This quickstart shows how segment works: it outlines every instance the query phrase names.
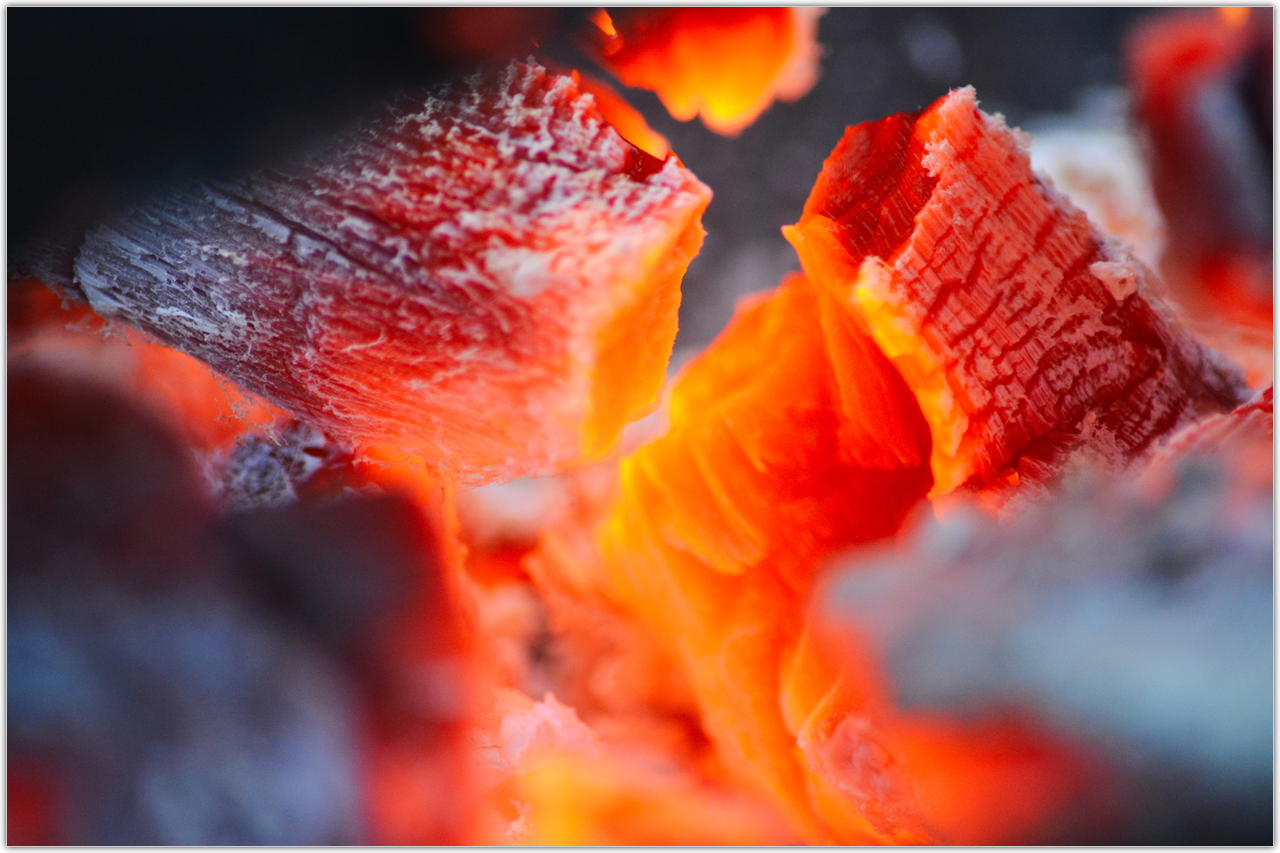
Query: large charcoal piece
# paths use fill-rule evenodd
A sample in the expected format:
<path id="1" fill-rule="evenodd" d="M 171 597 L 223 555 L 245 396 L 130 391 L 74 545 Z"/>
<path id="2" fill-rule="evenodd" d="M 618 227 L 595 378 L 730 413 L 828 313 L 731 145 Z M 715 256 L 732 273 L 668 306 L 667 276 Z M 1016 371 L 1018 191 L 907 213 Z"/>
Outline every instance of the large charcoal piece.
<path id="1" fill-rule="evenodd" d="M 128 322 L 181 349 L 343 442 L 390 444 L 476 482 L 545 471 L 610 449 L 623 425 L 655 406 L 676 330 L 680 277 L 702 240 L 700 217 L 711 192 L 674 158 L 661 161 L 628 144 L 604 119 L 572 79 L 517 63 L 429 96 L 405 96 L 362 127 L 295 161 L 228 180 L 192 183 L 118 215 L 91 229 L 73 255 L 71 281 L 49 264 L 35 272 L 106 317 Z"/>

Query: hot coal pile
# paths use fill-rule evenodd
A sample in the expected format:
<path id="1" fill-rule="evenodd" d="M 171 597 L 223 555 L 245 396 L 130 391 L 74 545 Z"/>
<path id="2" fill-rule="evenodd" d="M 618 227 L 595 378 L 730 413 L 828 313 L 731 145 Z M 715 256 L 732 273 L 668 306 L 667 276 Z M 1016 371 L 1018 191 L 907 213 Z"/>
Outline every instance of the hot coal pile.
<path id="1" fill-rule="evenodd" d="M 8 315 L 8 841 L 12 844 L 735 844 L 1270 844 L 1273 813 L 1271 10 L 510 9 L 99 11 L 15 10 Z M 117 78 L 87 73 L 118 46 Z"/>

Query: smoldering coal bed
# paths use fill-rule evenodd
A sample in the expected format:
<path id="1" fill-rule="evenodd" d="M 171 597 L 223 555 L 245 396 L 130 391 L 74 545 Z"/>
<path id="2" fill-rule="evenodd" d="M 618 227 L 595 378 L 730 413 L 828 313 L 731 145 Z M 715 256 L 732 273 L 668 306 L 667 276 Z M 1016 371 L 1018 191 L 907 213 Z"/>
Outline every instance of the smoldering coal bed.
<path id="1" fill-rule="evenodd" d="M 437 9 L 431 10 L 13 10 L 11 35 L 9 385 L 9 840 L 13 843 L 791 844 L 796 843 L 1270 843 L 1272 815 L 1271 224 L 1256 189 L 1270 168 L 1270 10 L 1169 13 L 1133 10 Z M 369 107 L 409 90 L 391 116 L 423 118 L 380 131 Z M 479 68 L 490 75 L 441 95 L 447 77 Z M 205 193 L 175 217 L 175 185 Z M 265 286 L 278 298 L 261 312 L 246 310 Z"/>

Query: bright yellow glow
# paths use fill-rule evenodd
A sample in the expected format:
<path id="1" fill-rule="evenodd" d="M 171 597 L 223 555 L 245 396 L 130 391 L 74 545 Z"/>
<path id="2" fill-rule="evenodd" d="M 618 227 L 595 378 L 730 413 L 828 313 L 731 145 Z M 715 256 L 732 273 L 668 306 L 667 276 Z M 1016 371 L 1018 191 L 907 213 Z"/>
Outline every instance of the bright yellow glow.
<path id="1" fill-rule="evenodd" d="M 1242 26 L 1247 22 L 1250 15 L 1250 7 L 1218 7 L 1218 13 L 1224 22 L 1233 28 L 1238 28 Z"/>
<path id="2" fill-rule="evenodd" d="M 776 99 L 795 100 L 807 92 L 816 81 L 819 50 L 815 36 L 820 9 L 703 7 L 632 11 L 609 26 L 618 35 L 602 48 L 604 63 L 624 84 L 656 92 L 672 116 L 685 122 L 699 115 L 708 128 L 725 135 L 737 135 Z M 608 35 L 601 19 L 592 21 Z"/>
<path id="3" fill-rule="evenodd" d="M 617 31 L 610 16 L 604 9 L 598 9 L 588 17 L 608 38 L 613 38 L 617 36 Z"/>

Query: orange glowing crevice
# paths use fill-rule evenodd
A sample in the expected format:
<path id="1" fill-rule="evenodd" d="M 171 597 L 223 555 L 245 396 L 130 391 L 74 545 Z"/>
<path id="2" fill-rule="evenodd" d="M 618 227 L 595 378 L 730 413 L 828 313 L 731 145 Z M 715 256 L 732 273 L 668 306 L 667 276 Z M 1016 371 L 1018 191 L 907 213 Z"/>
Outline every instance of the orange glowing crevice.
<path id="1" fill-rule="evenodd" d="M 775 293 L 744 305 L 727 331 L 681 375 L 671 394 L 669 433 L 623 460 L 619 493 L 598 537 L 607 584 L 614 599 L 636 614 L 681 663 L 701 711 L 703 725 L 729 770 L 755 790 L 768 793 L 786 809 L 794 828 L 810 841 L 825 837 L 810 807 L 807 779 L 778 706 L 780 665 L 799 632 L 805 598 L 822 559 L 842 548 L 893 534 L 929 488 L 927 430 L 906 387 L 860 331 L 843 320 L 847 311 L 823 297 L 803 276 L 792 276 Z M 843 833 L 845 843 L 871 840 L 876 834 L 865 827 Z M 899 430 L 878 432 L 862 420 L 879 417 Z M 866 414 L 855 402 L 879 397 Z"/>
<path id="2" fill-rule="evenodd" d="M 796 841 L 765 807 L 734 791 L 714 788 L 695 778 L 653 769 L 660 757 L 648 764 L 565 754 L 520 778 L 514 801 L 527 807 L 520 843 L 534 845 L 585 845 L 772 846 Z"/>
<path id="3" fill-rule="evenodd" d="M 792 843 L 796 840 L 769 804 L 696 771 L 670 744 L 646 740 L 613 727 L 609 739 L 581 721 L 574 710 L 549 693 L 539 703 L 513 691 L 498 691 L 497 699 L 477 738 L 492 784 L 486 804 L 485 833 L 481 842 L 529 845 L 667 845 L 671 844 L 744 845 Z"/>
<path id="4" fill-rule="evenodd" d="M 673 117 L 686 122 L 698 115 L 710 130 L 733 137 L 751 124 L 775 100 L 794 101 L 806 94 L 817 80 L 820 51 L 816 38 L 817 22 L 824 10 L 816 7 L 749 8 L 699 7 L 617 10 L 612 17 L 602 9 L 591 17 L 598 32 L 599 60 L 625 85 L 655 91 Z"/>

